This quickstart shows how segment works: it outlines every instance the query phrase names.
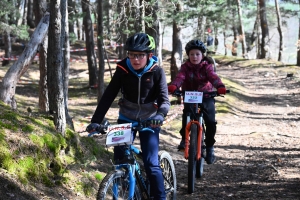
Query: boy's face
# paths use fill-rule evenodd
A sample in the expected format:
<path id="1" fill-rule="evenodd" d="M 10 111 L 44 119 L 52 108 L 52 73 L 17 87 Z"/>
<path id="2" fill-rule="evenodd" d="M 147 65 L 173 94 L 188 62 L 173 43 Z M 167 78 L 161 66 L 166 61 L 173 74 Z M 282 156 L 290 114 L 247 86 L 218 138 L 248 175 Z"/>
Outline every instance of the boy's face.
<path id="1" fill-rule="evenodd" d="M 128 51 L 128 57 L 130 60 L 132 67 L 136 70 L 143 68 L 144 68 L 147 63 L 149 57 L 150 59 L 153 55 L 153 53 L 139 52 Z"/>
<path id="2" fill-rule="evenodd" d="M 189 59 L 192 64 L 199 64 L 203 58 L 203 55 L 201 51 L 197 49 L 193 49 L 189 51 L 189 56 L 188 54 Z"/>

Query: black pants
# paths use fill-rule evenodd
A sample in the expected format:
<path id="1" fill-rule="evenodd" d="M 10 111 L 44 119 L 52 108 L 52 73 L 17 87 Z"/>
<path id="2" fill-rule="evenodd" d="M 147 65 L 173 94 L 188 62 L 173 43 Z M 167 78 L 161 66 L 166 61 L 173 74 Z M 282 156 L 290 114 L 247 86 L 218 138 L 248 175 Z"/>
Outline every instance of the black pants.
<path id="1" fill-rule="evenodd" d="M 210 147 L 214 145 L 215 141 L 214 136 L 215 138 L 216 130 L 215 110 L 215 99 L 213 98 L 203 98 L 203 116 L 205 124 L 206 129 L 205 136 L 205 143 L 207 147 Z M 186 120 L 187 117 L 187 113 L 190 113 L 195 110 L 191 108 L 193 108 L 193 104 L 186 104 L 185 102 L 184 106 L 182 118 L 182 127 L 180 131 L 180 133 L 182 137 L 182 139 L 185 139 L 185 128 L 187 123 Z M 192 119 L 194 119 L 194 115 L 192 113 L 191 118 Z"/>

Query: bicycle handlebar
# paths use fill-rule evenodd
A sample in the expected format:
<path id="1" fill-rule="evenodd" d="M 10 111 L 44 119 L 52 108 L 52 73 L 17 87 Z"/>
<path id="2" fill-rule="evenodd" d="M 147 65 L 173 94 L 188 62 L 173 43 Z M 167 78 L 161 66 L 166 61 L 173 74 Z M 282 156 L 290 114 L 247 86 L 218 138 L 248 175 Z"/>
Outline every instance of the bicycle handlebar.
<path id="1" fill-rule="evenodd" d="M 142 123 L 140 122 L 132 122 L 132 130 L 143 131 L 149 131 L 154 132 L 154 130 L 151 130 L 153 129 L 146 127 L 149 125 L 149 121 L 146 121 Z M 99 124 L 99 125 L 95 130 L 95 131 L 88 134 L 88 137 L 90 137 L 96 134 L 107 134 L 108 126 L 109 128 L 110 124 L 107 120 L 103 123 L 105 124 Z"/>

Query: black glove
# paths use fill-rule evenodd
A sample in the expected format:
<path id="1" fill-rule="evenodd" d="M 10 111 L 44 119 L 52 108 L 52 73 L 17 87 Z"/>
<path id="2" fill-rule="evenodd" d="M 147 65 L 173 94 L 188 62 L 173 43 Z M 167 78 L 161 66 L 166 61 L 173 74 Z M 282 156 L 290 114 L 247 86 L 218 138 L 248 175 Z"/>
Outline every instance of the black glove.
<path id="1" fill-rule="evenodd" d="M 150 119 L 150 124 L 153 125 L 162 125 L 164 120 L 164 115 L 161 113 L 157 113 L 154 117 Z"/>
<path id="2" fill-rule="evenodd" d="M 102 127 L 102 126 L 96 123 L 92 123 L 88 125 L 86 129 L 86 131 L 90 133 L 94 132 L 98 132 L 102 134 L 106 134 L 105 133 Z"/>

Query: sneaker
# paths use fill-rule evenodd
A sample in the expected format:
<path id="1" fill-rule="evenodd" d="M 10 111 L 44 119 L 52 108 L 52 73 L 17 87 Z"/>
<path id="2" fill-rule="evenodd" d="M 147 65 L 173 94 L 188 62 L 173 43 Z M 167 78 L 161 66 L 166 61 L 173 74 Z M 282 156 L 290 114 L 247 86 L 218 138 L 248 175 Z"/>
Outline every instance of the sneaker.
<path id="1" fill-rule="evenodd" d="M 182 150 L 185 149 L 185 139 L 182 139 L 179 145 L 178 146 L 178 150 Z"/>
<path id="2" fill-rule="evenodd" d="M 211 147 L 206 147 L 206 160 L 207 164 L 212 164 L 214 163 L 216 159 L 214 153 L 214 148 L 213 146 Z"/>

